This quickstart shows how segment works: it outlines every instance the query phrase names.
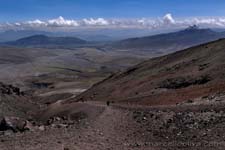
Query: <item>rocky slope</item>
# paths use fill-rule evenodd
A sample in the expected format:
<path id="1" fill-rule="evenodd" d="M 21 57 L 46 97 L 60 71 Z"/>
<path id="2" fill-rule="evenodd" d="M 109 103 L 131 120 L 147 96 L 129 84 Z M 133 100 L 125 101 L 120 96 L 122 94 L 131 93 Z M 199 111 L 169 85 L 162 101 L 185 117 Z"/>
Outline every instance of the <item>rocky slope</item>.
<path id="1" fill-rule="evenodd" d="M 144 104 L 151 105 L 162 105 L 175 104 L 193 99 L 210 95 L 216 93 L 225 91 L 225 82 L 224 78 L 225 74 L 225 66 L 224 62 L 225 52 L 225 41 L 224 39 L 194 47 L 168 55 L 148 60 L 125 71 L 114 74 L 101 82 L 95 85 L 87 91 L 77 97 L 77 101 L 109 101 Z"/>
<path id="2" fill-rule="evenodd" d="M 220 95 L 215 95 L 214 98 L 205 98 L 200 100 L 199 103 L 188 103 L 177 106 L 153 107 L 129 106 L 113 105 L 107 106 L 103 103 L 90 102 L 84 103 L 72 103 L 68 105 L 64 105 L 60 107 L 56 107 L 52 105 L 50 109 L 44 113 L 44 116 L 52 115 L 57 112 L 61 111 L 61 116 L 53 116 L 48 120 L 48 124 L 42 125 L 37 127 L 33 127 L 29 130 L 21 133 L 0 132 L 0 148 L 3 150 L 13 149 L 20 150 L 26 149 L 33 150 L 37 150 L 41 149 L 46 150 L 72 150 L 77 149 L 88 150 L 92 149 L 97 150 L 104 150 L 108 149 L 115 150 L 141 149 L 146 150 L 156 149 L 165 150 L 223 150 L 225 137 L 224 127 L 225 121 L 224 105 L 225 103 L 224 94 Z"/>
<path id="3" fill-rule="evenodd" d="M 31 96 L 27 94 L 20 90 L 21 89 L 12 85 L 8 85 L 6 84 L 0 83 L 0 118 L 7 116 L 14 117 L 28 118 L 32 113 L 30 112 L 37 110 L 37 105 L 31 101 Z"/>

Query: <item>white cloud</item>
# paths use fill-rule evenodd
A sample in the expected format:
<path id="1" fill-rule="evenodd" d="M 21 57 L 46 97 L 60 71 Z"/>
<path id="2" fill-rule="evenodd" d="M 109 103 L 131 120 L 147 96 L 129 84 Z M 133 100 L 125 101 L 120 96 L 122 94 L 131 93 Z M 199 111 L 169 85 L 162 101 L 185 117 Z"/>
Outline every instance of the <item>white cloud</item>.
<path id="1" fill-rule="evenodd" d="M 152 19 L 147 18 L 137 19 L 115 19 L 93 18 L 77 20 L 70 19 L 72 20 L 65 19 L 61 16 L 55 19 L 45 20 L 45 21 L 37 19 L 35 20 L 22 22 L 10 23 L 0 23 L 0 30 L 7 29 L 14 29 L 12 28 L 21 29 L 32 28 L 45 30 L 52 29 L 50 30 L 59 29 L 67 29 L 92 28 L 133 28 L 154 29 L 162 30 L 166 29 L 183 28 L 187 27 L 191 25 L 198 25 L 199 27 L 206 28 L 225 28 L 225 17 L 198 18 L 178 19 L 173 17 L 172 14 L 169 13 L 164 16 L 160 18 Z"/>
<path id="2" fill-rule="evenodd" d="M 24 24 L 32 26 L 44 26 L 48 25 L 44 22 L 38 19 L 37 19 L 33 21 L 28 21 L 24 23 Z"/>
<path id="3" fill-rule="evenodd" d="M 210 18 L 202 19 L 194 18 L 196 19 L 192 19 L 194 20 L 189 22 L 192 22 L 200 26 L 209 27 L 214 27 L 212 26 L 221 27 L 225 27 L 225 19 L 221 18 Z"/>
<path id="4" fill-rule="evenodd" d="M 17 26 L 21 26 L 21 23 L 16 22 L 15 25 Z"/>
<path id="5" fill-rule="evenodd" d="M 47 21 L 47 25 L 50 26 L 60 27 L 71 26 L 76 26 L 74 27 L 79 26 L 78 22 L 74 20 L 68 20 L 64 19 L 61 15 L 59 18 L 50 20 Z"/>
<path id="6" fill-rule="evenodd" d="M 97 26 L 109 25 L 109 22 L 106 20 L 102 18 L 95 19 L 91 18 L 89 19 L 83 19 L 82 22 L 84 25 L 96 25 L 94 26 L 98 25 Z"/>
<path id="7" fill-rule="evenodd" d="M 163 18 L 163 22 L 166 24 L 174 24 L 175 22 L 175 21 L 172 16 L 172 14 L 166 14 Z"/>

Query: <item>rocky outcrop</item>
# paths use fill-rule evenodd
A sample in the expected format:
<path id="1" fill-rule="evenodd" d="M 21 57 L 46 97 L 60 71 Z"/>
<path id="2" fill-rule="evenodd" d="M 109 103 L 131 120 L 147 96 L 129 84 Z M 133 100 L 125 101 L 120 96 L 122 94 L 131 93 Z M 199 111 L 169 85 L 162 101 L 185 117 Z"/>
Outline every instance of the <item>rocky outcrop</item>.
<path id="1" fill-rule="evenodd" d="M 0 94 L 7 95 L 16 95 L 20 96 L 21 95 L 25 95 L 23 94 L 25 93 L 21 92 L 20 88 L 16 87 L 12 85 L 7 85 L 0 82 Z"/>
<path id="2" fill-rule="evenodd" d="M 26 127 L 27 123 L 26 120 L 21 119 L 17 117 L 6 117 L 2 118 L 2 119 L 0 123 L 0 131 L 12 130 L 14 132 L 21 132 L 27 130 L 28 130 L 27 125 Z"/>

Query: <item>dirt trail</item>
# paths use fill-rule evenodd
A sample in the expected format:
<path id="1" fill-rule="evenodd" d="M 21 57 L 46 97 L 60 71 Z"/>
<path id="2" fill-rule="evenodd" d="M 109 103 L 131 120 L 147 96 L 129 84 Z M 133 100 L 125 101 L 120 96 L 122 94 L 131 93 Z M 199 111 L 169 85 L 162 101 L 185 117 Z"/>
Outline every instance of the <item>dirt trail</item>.
<path id="1" fill-rule="evenodd" d="M 84 148 L 85 146 L 87 150 L 90 149 L 112 149 L 116 147 L 121 148 L 123 145 L 122 139 L 124 135 L 123 134 L 123 133 L 118 135 L 117 131 L 116 130 L 121 123 L 120 121 L 122 116 L 120 115 L 118 111 L 114 110 L 110 107 L 107 107 L 103 113 L 97 118 L 95 122 L 89 126 L 87 130 L 83 132 L 83 136 L 88 135 L 88 137 L 85 142 L 80 145 L 80 149 L 84 149 Z M 88 144 L 91 147 L 86 147 Z"/>
<path id="2" fill-rule="evenodd" d="M 104 112 L 100 115 L 97 118 L 82 134 L 83 136 L 87 135 L 86 141 L 80 144 L 78 149 L 82 149 L 88 150 L 92 149 L 101 150 L 132 150 L 139 147 L 138 143 L 140 139 L 131 136 L 134 132 L 138 130 L 138 127 L 136 123 L 133 119 L 133 115 L 132 111 L 131 111 L 125 107 L 121 108 L 119 108 L 116 106 L 107 106 L 103 103 L 99 102 L 88 102 L 88 104 L 101 107 L 104 106 L 105 108 Z M 148 146 L 143 146 L 142 149 L 146 149 L 150 150 L 152 149 Z"/>
<path id="3" fill-rule="evenodd" d="M 104 103 L 94 102 L 81 103 L 71 104 L 71 108 L 75 108 L 81 112 L 88 114 L 88 117 L 73 125 L 66 128 L 54 128 L 46 126 L 45 131 L 37 131 L 33 132 L 29 131 L 24 133 L 10 134 L 2 136 L 0 134 L 0 150 L 83 150 L 153 150 L 190 150 L 188 149 L 197 150 L 223 150 L 224 146 L 225 134 L 224 129 L 225 119 L 224 103 L 220 103 L 221 107 L 204 106 L 191 106 L 174 107 L 170 109 L 161 107 L 160 109 L 147 107 L 134 108 L 129 106 L 123 106 L 119 107 L 115 105 L 108 106 Z M 214 142 L 218 145 L 207 146 L 198 145 L 196 146 L 184 145 L 188 143 L 186 142 L 194 144 L 214 144 L 208 142 Z M 72 113 L 77 112 L 74 109 Z"/>
<path id="4" fill-rule="evenodd" d="M 79 125 L 66 129 L 46 129 L 46 131 L 40 132 L 29 132 L 22 134 L 18 134 L 15 136 L 11 135 L 6 138 L 0 137 L 4 142 L 0 143 L 0 150 L 40 150 L 38 149 L 46 150 L 60 150 L 65 148 L 69 148 L 69 150 L 87 150 L 94 149 L 92 150 L 121 149 L 128 149 L 127 144 L 128 140 L 127 138 L 129 125 L 127 120 L 126 113 L 119 109 L 114 108 L 101 103 L 97 103 L 89 102 L 91 103 L 77 104 L 86 109 L 82 111 L 89 111 L 88 109 L 91 107 L 95 107 L 96 109 L 105 108 L 99 115 L 95 116 L 97 118 L 90 118 L 86 120 Z M 10 141 L 14 141 L 13 143 Z M 82 110 L 82 108 L 79 109 Z"/>

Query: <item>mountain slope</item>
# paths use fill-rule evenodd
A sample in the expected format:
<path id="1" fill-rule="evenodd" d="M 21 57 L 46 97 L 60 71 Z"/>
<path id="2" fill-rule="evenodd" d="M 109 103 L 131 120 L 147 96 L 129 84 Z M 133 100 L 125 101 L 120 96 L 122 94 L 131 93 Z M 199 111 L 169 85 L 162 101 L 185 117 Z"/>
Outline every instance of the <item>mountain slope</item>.
<path id="1" fill-rule="evenodd" d="M 76 100 L 112 101 L 134 103 L 152 105 L 174 104 L 190 100 L 194 100 L 196 98 L 204 96 L 208 96 L 212 94 L 225 91 L 225 65 L 224 61 L 225 55 L 225 41 L 224 39 L 194 47 L 165 56 L 152 59 L 144 62 L 127 70 L 127 71 L 114 74 L 103 81 L 93 86 L 92 88 L 78 96 Z"/>
<path id="2" fill-rule="evenodd" d="M 86 44 L 86 41 L 75 37 L 50 37 L 43 35 L 36 35 L 32 36 L 20 39 L 16 41 L 10 42 L 5 43 L 8 45 L 19 46 L 70 46 L 77 45 Z"/>
<path id="3" fill-rule="evenodd" d="M 186 48 L 204 43 L 216 40 L 225 37 L 225 34 L 221 32 L 216 32 L 210 29 L 200 29 L 196 26 L 192 26 L 188 28 L 187 29 L 176 32 L 151 36 L 144 37 L 138 38 L 132 38 L 120 41 L 113 44 L 112 47 L 118 49 L 131 49 L 146 50 L 159 51 L 163 52 L 180 50 Z"/>

